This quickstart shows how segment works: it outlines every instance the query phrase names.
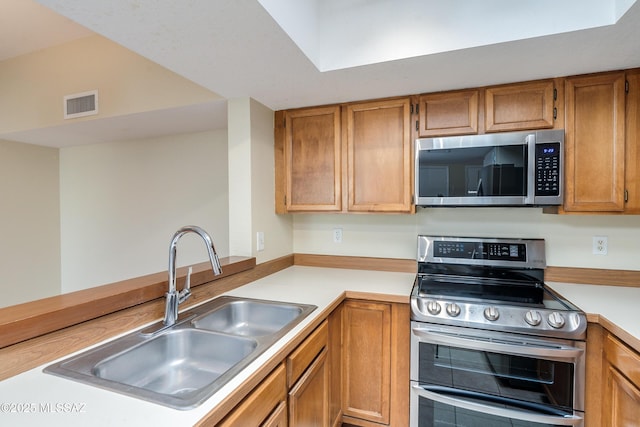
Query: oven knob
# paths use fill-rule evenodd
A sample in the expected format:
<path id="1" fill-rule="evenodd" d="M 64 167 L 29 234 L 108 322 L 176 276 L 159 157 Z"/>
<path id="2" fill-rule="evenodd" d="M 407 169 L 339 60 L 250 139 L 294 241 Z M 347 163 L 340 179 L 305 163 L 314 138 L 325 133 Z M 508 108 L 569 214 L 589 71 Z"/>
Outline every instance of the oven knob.
<path id="1" fill-rule="evenodd" d="M 498 319 L 500 314 L 499 313 L 498 309 L 495 307 L 489 306 L 491 307 L 486 307 L 484 310 L 484 316 L 487 320 L 492 321 L 494 321 Z"/>
<path id="2" fill-rule="evenodd" d="M 559 329 L 563 327 L 565 323 L 565 320 L 562 314 L 557 312 L 552 312 L 548 317 L 547 321 L 550 326 L 556 329 Z"/>
<path id="3" fill-rule="evenodd" d="M 537 326 L 541 323 L 542 319 L 542 317 L 540 313 L 536 310 L 529 310 L 525 315 L 525 322 L 532 326 Z"/>
<path id="4" fill-rule="evenodd" d="M 437 315 L 439 314 L 441 310 L 441 306 L 438 302 L 433 300 L 429 300 L 427 304 L 427 309 L 429 313 L 433 315 Z"/>
<path id="5" fill-rule="evenodd" d="M 452 303 L 447 305 L 446 310 L 447 314 L 448 314 L 452 317 L 456 317 L 460 314 L 461 310 L 459 305 L 454 303 Z"/>

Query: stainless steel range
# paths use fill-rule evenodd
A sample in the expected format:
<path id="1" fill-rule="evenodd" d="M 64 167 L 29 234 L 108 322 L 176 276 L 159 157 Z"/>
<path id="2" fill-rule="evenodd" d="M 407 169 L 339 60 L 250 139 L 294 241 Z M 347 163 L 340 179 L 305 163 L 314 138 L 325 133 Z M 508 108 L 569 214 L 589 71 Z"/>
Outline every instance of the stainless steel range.
<path id="1" fill-rule="evenodd" d="M 544 239 L 509 239 L 418 236 L 418 271 L 411 297 L 412 316 L 411 355 L 411 427 L 451 426 L 528 426 L 583 425 L 585 344 L 587 321 L 583 312 L 544 285 L 545 252 Z"/>

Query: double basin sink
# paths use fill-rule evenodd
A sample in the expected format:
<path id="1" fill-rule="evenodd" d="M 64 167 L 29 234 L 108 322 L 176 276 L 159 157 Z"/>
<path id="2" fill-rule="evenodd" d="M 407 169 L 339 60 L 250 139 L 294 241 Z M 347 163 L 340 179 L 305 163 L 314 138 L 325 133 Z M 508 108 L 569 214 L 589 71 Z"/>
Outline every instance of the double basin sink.
<path id="1" fill-rule="evenodd" d="M 223 296 L 182 313 L 178 322 L 170 327 L 165 327 L 160 323 L 132 333 L 44 368 L 45 372 L 178 409 L 188 409 L 198 406 L 218 390 L 313 311 L 317 306 Z"/>

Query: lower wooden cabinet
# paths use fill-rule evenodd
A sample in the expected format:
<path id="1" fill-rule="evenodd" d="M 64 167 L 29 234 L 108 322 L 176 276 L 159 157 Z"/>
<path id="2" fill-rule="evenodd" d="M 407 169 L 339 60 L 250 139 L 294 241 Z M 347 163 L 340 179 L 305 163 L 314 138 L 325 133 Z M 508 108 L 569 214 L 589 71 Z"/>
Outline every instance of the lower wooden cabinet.
<path id="1" fill-rule="evenodd" d="M 308 426 L 329 427 L 329 406 L 330 372 L 327 361 L 328 327 L 328 322 L 324 321 L 287 359 L 287 367 L 289 390 L 289 426 Z"/>
<path id="2" fill-rule="evenodd" d="M 379 425 L 404 426 L 408 425 L 409 374 L 409 305 L 353 300 L 348 300 L 344 302 L 343 323 L 343 422 L 360 425 Z"/>
<path id="3" fill-rule="evenodd" d="M 603 345 L 604 351 L 603 372 L 604 388 L 602 406 L 602 425 L 606 427 L 634 426 L 640 425 L 640 355 L 628 347 L 611 334 L 606 332 Z"/>
<path id="4" fill-rule="evenodd" d="M 284 404 L 285 408 L 287 403 L 286 371 L 284 365 L 281 364 L 240 404 L 217 425 L 223 427 L 272 426 L 287 426 L 286 411 L 283 416 L 279 411 Z"/>
<path id="5" fill-rule="evenodd" d="M 409 333 L 410 311 L 408 304 L 392 303 L 350 299 L 340 305 L 270 374 L 237 406 L 217 425 L 227 427 L 237 426 L 248 427 L 280 427 L 289 426 L 338 427 L 345 423 L 361 426 L 408 426 L 409 406 Z M 209 425 L 205 420 L 199 425 Z"/>

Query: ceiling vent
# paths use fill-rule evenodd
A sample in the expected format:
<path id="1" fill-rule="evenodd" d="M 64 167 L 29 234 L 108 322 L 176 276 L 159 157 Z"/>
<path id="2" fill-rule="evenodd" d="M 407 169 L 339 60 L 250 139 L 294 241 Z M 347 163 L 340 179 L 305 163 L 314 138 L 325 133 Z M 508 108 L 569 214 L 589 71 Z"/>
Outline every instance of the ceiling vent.
<path id="1" fill-rule="evenodd" d="M 98 91 L 96 90 L 64 96 L 64 119 L 69 119 L 98 114 Z"/>

